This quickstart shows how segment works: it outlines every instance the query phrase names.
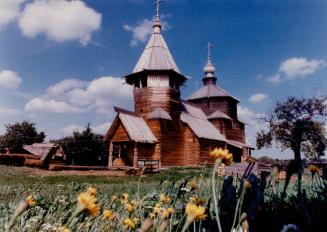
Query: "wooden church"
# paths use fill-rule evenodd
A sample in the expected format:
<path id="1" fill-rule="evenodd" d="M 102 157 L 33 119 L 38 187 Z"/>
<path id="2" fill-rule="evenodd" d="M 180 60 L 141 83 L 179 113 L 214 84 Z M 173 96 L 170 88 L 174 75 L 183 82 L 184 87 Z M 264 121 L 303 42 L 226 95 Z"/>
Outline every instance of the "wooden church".
<path id="1" fill-rule="evenodd" d="M 180 96 L 180 87 L 188 80 L 178 68 L 161 33 L 161 24 L 159 14 L 159 4 L 157 4 L 157 13 L 153 23 L 153 33 L 131 74 L 125 76 L 125 82 L 133 87 L 134 101 L 134 112 L 116 107 L 117 115 L 107 133 L 105 138 L 109 145 L 109 168 L 125 166 L 140 167 L 145 161 L 158 163 L 159 168 L 166 166 L 198 166 L 214 162 L 209 154 L 211 150 L 218 147 L 227 148 L 233 154 L 234 162 L 241 162 L 242 156 L 250 156 L 251 148 L 245 141 L 244 123 L 237 118 L 237 105 L 240 101 L 216 84 L 215 69 L 210 60 L 210 52 L 208 52 L 208 61 L 204 69 L 203 87 L 194 92 L 188 99 L 182 100 Z"/>

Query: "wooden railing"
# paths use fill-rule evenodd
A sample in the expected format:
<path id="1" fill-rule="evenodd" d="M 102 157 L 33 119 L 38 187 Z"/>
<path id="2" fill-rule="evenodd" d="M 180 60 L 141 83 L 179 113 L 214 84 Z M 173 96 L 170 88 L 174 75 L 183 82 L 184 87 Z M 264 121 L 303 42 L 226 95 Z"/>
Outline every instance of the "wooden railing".
<path id="1" fill-rule="evenodd" d="M 149 173 L 158 172 L 159 172 L 160 168 L 160 162 L 159 160 L 147 159 L 139 159 L 138 162 L 138 167 L 140 168 L 144 168 L 145 166 L 145 172 Z"/>

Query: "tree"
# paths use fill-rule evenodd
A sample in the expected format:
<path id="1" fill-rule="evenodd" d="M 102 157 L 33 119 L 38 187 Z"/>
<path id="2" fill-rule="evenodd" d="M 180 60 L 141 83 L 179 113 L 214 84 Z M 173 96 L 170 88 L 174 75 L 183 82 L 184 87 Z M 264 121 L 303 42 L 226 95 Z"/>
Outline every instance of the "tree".
<path id="1" fill-rule="evenodd" d="M 302 166 L 301 153 L 311 159 L 317 159 L 321 156 L 323 156 L 327 144 L 326 133 L 324 129 L 324 125 L 326 120 L 327 114 L 326 98 L 311 98 L 307 99 L 301 98 L 289 97 L 285 102 L 277 102 L 275 107 L 266 120 L 268 123 L 268 131 L 261 131 L 257 133 L 257 147 L 260 149 L 264 147 L 269 147 L 272 145 L 273 141 L 280 145 L 282 149 L 291 149 L 294 154 L 294 160 L 297 165 L 298 179 L 298 189 L 300 193 L 301 187 Z"/>
<path id="2" fill-rule="evenodd" d="M 82 132 L 76 131 L 73 134 L 73 136 L 66 137 L 62 139 L 54 141 L 62 146 L 70 162 L 76 165 L 93 166 L 98 165 L 105 166 L 107 165 L 108 149 L 103 139 L 103 136 L 98 134 L 93 133 L 89 122 Z"/>
<path id="3" fill-rule="evenodd" d="M 6 133 L 2 136 L 0 138 L 0 142 L 1 146 L 5 147 L 9 147 L 12 153 L 13 152 L 18 153 L 23 151 L 23 145 L 29 145 L 35 143 L 39 143 L 43 142 L 46 136 L 44 132 L 42 132 L 38 133 L 35 126 L 36 124 L 32 122 L 26 121 L 22 121 L 21 123 L 17 122 L 13 124 L 7 124 L 6 127 Z"/>

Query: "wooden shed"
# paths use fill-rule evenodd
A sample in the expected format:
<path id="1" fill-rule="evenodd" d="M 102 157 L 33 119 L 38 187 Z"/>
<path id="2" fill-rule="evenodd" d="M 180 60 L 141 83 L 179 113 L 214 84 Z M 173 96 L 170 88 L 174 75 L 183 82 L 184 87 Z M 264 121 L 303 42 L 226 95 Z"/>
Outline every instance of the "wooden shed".
<path id="1" fill-rule="evenodd" d="M 26 156 L 25 161 L 25 165 L 30 166 L 41 166 L 46 167 L 50 165 L 50 164 L 63 165 L 66 163 L 66 156 L 62 148 L 59 144 L 49 143 L 35 143 L 31 145 L 24 145 L 23 147 L 26 151 L 30 153 L 30 155 Z"/>

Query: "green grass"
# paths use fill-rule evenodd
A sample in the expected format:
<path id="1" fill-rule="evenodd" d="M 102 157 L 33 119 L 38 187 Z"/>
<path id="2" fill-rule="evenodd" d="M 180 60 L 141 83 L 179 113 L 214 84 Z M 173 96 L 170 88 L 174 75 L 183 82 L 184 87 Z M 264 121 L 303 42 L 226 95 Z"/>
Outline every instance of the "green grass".
<path id="1" fill-rule="evenodd" d="M 54 195 L 75 192 L 87 186 L 95 186 L 100 190 L 110 193 L 114 193 L 118 194 L 127 191 L 133 193 L 137 191 L 138 176 L 65 176 L 59 173 L 54 176 L 45 176 L 35 175 L 33 168 L 4 166 L 0 165 L 0 206 L 9 202 L 15 201 L 19 201 L 30 194 L 29 188 L 35 194 L 50 197 L 52 192 Z M 155 186 L 159 185 L 161 181 L 167 181 L 171 182 L 186 178 L 189 179 L 199 176 L 203 172 L 207 176 L 210 170 L 208 169 L 203 170 L 198 168 L 171 168 L 158 173 L 145 175 L 141 177 L 142 191 L 146 191 L 150 190 Z"/>

